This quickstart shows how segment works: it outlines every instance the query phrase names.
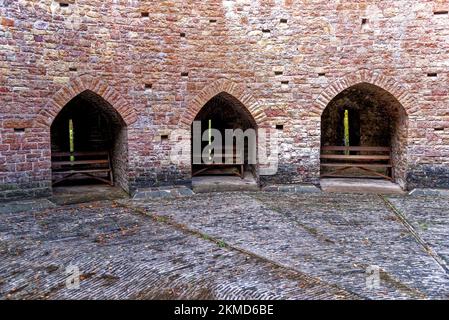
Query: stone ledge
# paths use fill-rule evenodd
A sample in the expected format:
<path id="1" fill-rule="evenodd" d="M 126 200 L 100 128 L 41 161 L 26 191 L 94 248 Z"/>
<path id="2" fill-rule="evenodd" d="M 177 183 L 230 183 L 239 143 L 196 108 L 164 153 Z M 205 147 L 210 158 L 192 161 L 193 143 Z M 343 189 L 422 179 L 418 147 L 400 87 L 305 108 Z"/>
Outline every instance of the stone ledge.
<path id="1" fill-rule="evenodd" d="M 132 199 L 133 200 L 144 200 L 148 199 L 167 198 L 171 198 L 191 196 L 195 194 L 190 188 L 183 186 L 179 187 L 162 187 L 156 188 L 140 189 L 136 191 Z"/>
<path id="2" fill-rule="evenodd" d="M 309 184 L 307 185 L 303 184 L 297 185 L 299 184 L 294 184 L 290 185 L 270 185 L 262 188 L 262 191 L 267 192 L 280 192 L 301 193 L 320 193 L 322 192 L 319 188 L 314 185 Z"/>
<path id="3" fill-rule="evenodd" d="M 430 189 L 420 188 L 416 188 L 409 192 L 410 197 L 411 196 L 438 196 L 449 197 L 449 189 Z"/>
<path id="4" fill-rule="evenodd" d="M 45 198 L 51 196 L 51 188 L 45 186 L 37 187 L 31 184 L 30 186 L 24 185 L 11 185 L 7 186 L 3 185 L 0 185 L 0 205 L 7 203 L 12 203 L 13 201 L 26 200 L 33 200 Z"/>
<path id="5" fill-rule="evenodd" d="M 56 207 L 56 205 L 47 199 L 35 199 L 37 200 L 19 201 L 15 201 L 0 203 L 0 214 L 17 213 L 27 211 L 36 211 L 48 209 Z"/>

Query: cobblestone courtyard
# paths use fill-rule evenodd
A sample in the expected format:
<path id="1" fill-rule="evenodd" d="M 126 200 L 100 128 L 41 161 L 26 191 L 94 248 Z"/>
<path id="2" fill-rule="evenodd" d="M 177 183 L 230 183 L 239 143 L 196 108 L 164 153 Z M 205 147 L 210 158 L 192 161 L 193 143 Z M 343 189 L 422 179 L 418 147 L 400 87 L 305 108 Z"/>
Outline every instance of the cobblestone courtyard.
<path id="1" fill-rule="evenodd" d="M 146 299 L 334 299 L 449 299 L 449 278 L 447 266 L 449 259 L 449 197 L 426 197 L 331 194 L 306 194 L 256 192 L 205 194 L 173 199 L 169 198 L 138 202 L 129 200 L 107 201 L 17 212 L 0 213 L 0 299 L 80 299 L 84 298 L 111 299 L 125 298 Z M 77 266 L 81 274 L 80 289 L 66 289 L 66 268 L 70 265 Z M 367 287 L 367 269 L 377 265 L 380 269 L 380 287 Z"/>

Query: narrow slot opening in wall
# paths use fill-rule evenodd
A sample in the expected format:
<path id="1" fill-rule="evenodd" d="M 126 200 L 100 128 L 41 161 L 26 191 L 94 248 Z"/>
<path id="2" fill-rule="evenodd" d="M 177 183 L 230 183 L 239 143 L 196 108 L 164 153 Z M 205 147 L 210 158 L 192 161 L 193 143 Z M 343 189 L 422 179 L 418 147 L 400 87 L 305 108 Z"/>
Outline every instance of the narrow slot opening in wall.
<path id="1" fill-rule="evenodd" d="M 439 75 L 436 73 L 428 73 L 427 76 L 430 77 L 436 77 Z"/>
<path id="2" fill-rule="evenodd" d="M 215 23 L 218 21 L 215 19 L 211 19 L 210 18 L 209 23 Z"/>
<path id="3" fill-rule="evenodd" d="M 17 133 L 24 133 L 25 132 L 25 128 L 14 128 L 14 132 Z"/>
<path id="4" fill-rule="evenodd" d="M 349 110 L 345 108 L 344 113 L 343 125 L 344 131 L 344 145 L 347 147 L 351 146 L 350 145 L 350 134 L 349 115 Z M 344 154 L 349 155 L 349 152 L 347 151 L 344 152 L 346 153 Z"/>
<path id="5" fill-rule="evenodd" d="M 447 15 L 449 12 L 448 10 L 437 10 L 439 11 L 434 11 L 434 15 Z"/>
<path id="6" fill-rule="evenodd" d="M 367 25 L 369 21 L 368 18 L 362 18 L 362 20 L 361 24 L 363 25 Z"/>
<path id="7" fill-rule="evenodd" d="M 433 129 L 436 131 L 444 131 L 444 127 L 438 127 Z"/>
<path id="8" fill-rule="evenodd" d="M 152 89 L 152 84 L 150 83 L 146 83 L 145 85 L 145 89 L 148 90 Z"/>
<path id="9" fill-rule="evenodd" d="M 169 137 L 168 134 L 165 134 L 161 135 L 161 140 L 162 142 L 167 141 L 168 141 Z"/>
<path id="10" fill-rule="evenodd" d="M 75 144 L 73 119 L 69 119 L 69 147 L 70 153 L 74 153 L 75 151 Z M 70 157 L 70 161 L 75 161 L 75 159 L 74 155 L 71 155 Z"/>
<path id="11" fill-rule="evenodd" d="M 269 29 L 262 29 L 262 32 L 265 33 L 271 33 L 271 30 Z"/>
<path id="12" fill-rule="evenodd" d="M 69 7 L 69 3 L 61 2 L 59 4 L 60 7 Z"/>
<path id="13" fill-rule="evenodd" d="M 189 73 L 187 72 L 182 72 L 181 75 L 183 77 L 188 77 Z"/>
<path id="14" fill-rule="evenodd" d="M 283 130 L 284 129 L 284 125 L 282 124 L 277 124 L 276 127 L 277 130 Z"/>
<path id="15" fill-rule="evenodd" d="M 283 75 L 283 72 L 281 71 L 275 71 L 274 73 L 276 76 Z"/>
<path id="16" fill-rule="evenodd" d="M 280 23 L 286 23 L 289 21 L 287 19 L 283 18 L 281 20 L 280 18 Z"/>
<path id="17" fill-rule="evenodd" d="M 289 83 L 289 81 L 281 81 L 281 84 L 284 85 L 288 85 Z"/>
<path id="18" fill-rule="evenodd" d="M 185 38 L 186 37 L 186 33 L 182 32 L 181 34 L 180 32 L 180 37 Z"/>
<path id="19" fill-rule="evenodd" d="M 70 67 L 69 70 L 71 72 L 76 72 L 77 70 L 77 68 L 75 67 Z"/>
<path id="20" fill-rule="evenodd" d="M 141 12 L 141 17 L 145 18 L 149 17 L 149 12 Z"/>
<path id="21" fill-rule="evenodd" d="M 326 73 L 318 73 L 319 78 L 320 77 L 322 77 L 326 76 Z"/>

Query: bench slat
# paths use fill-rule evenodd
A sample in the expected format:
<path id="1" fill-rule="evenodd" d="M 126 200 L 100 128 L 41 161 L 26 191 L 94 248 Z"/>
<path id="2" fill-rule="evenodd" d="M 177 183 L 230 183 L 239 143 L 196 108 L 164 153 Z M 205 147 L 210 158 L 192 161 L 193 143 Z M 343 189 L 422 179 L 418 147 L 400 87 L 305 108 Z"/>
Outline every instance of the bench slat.
<path id="1" fill-rule="evenodd" d="M 89 177 L 109 184 L 113 187 L 114 181 L 111 165 L 109 151 L 78 151 L 76 152 L 53 152 L 51 156 L 52 158 L 52 170 L 55 175 L 61 175 L 63 177 L 53 182 L 53 186 L 64 181 L 77 174 L 81 174 Z M 94 174 L 98 173 L 107 173 L 108 178 L 104 178 Z M 71 161 L 71 157 L 76 157 L 77 160 Z"/>
<path id="2" fill-rule="evenodd" d="M 216 163 L 208 164 L 204 163 L 200 164 L 194 164 L 192 165 L 201 166 L 224 166 L 229 165 L 227 166 L 237 165 L 241 165 L 245 164 L 243 162 L 239 163 L 228 163 L 222 162 L 224 163 Z"/>
<path id="3" fill-rule="evenodd" d="M 351 146 L 348 147 L 344 146 L 324 146 L 320 149 L 323 151 L 364 151 L 371 152 L 369 151 L 376 152 L 390 152 L 392 148 L 386 147 L 371 147 Z"/>
<path id="4" fill-rule="evenodd" d="M 84 169 L 86 170 L 70 170 L 60 171 L 56 170 L 52 171 L 55 173 L 62 174 L 79 173 L 95 173 L 110 172 L 113 170 L 109 169 L 96 169 L 92 170 L 88 169 Z"/>
<path id="5" fill-rule="evenodd" d="M 391 180 L 390 173 L 393 177 L 394 166 L 390 163 L 392 159 L 391 154 L 391 148 L 387 147 L 367 147 L 357 146 L 353 147 L 349 146 L 323 146 L 321 149 L 321 153 L 320 158 L 323 160 L 332 160 L 336 161 L 340 160 L 340 162 L 335 162 L 321 163 L 321 167 L 329 167 L 334 168 L 335 171 L 331 173 L 322 173 L 321 177 L 334 177 L 338 174 L 340 174 L 344 171 L 351 168 L 357 168 L 372 173 L 373 175 L 382 177 Z M 385 168 L 391 172 L 387 175 L 379 173 L 374 170 L 376 168 Z M 354 151 L 366 153 L 364 154 L 349 154 Z M 345 151 L 346 154 L 341 154 L 340 151 Z"/>
<path id="6" fill-rule="evenodd" d="M 109 154 L 108 152 L 100 151 L 95 151 L 91 152 L 71 152 L 73 153 L 67 152 L 54 152 L 52 153 L 52 157 L 61 157 L 80 156 L 104 156 L 108 156 Z"/>
<path id="7" fill-rule="evenodd" d="M 88 164 L 86 165 L 93 164 L 109 164 L 109 160 L 105 159 L 107 160 L 85 160 L 67 161 L 54 161 L 53 160 L 52 165 L 58 166 L 67 165 L 79 165 Z"/>
<path id="8" fill-rule="evenodd" d="M 338 163 L 322 163 L 321 166 L 326 167 L 370 167 L 374 168 L 379 167 L 389 168 L 394 167 L 390 164 L 356 164 Z"/>
<path id="9" fill-rule="evenodd" d="M 331 159 L 338 160 L 336 159 L 345 160 L 390 160 L 391 157 L 386 155 L 340 155 L 326 154 L 322 154 L 320 159 Z"/>

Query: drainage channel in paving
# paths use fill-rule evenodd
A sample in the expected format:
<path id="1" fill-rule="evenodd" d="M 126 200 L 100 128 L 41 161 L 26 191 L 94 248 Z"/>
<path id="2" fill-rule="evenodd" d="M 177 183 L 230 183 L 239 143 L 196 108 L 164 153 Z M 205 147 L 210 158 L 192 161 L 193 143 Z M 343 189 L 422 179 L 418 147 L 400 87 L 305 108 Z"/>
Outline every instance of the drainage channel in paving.
<path id="1" fill-rule="evenodd" d="M 435 258 L 448 272 L 449 268 L 449 244 L 448 240 L 449 230 L 449 197 L 441 196 L 426 196 L 400 197 L 394 196 L 387 199 L 394 206 L 425 245 L 432 250 L 432 254 L 436 256 Z"/>

